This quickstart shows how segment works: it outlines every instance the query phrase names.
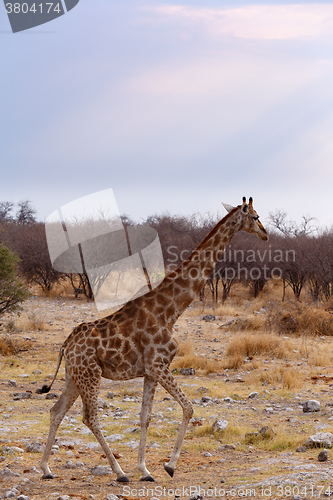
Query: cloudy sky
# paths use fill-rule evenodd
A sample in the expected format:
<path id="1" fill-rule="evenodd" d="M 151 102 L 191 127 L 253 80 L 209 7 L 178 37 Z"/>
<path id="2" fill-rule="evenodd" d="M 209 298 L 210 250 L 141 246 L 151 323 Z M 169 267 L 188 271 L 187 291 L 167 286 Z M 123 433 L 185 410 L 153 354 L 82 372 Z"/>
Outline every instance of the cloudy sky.
<path id="1" fill-rule="evenodd" d="M 333 222 L 333 3 L 218 0 L 146 0 L 81 0 L 75 8 L 57 20 L 24 32 L 12 34 L 4 6 L 0 5 L 1 117 L 0 201 L 30 199 L 42 221 L 58 207 L 75 199 L 108 188 L 112 188 L 120 211 L 138 220 L 154 213 L 224 212 L 220 201 L 236 205 L 244 195 L 253 197 L 263 223 L 271 210 L 284 209 L 293 220 L 300 221 L 302 214 L 311 214 L 324 226 Z"/>

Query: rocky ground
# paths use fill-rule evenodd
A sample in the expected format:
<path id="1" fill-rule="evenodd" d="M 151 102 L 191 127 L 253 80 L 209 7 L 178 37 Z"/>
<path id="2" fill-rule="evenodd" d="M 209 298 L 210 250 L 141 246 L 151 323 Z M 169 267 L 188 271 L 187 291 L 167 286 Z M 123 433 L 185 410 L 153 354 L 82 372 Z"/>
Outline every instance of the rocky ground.
<path id="1" fill-rule="evenodd" d="M 24 350 L 15 355 L 0 356 L 0 498 L 16 498 L 20 500 L 81 499 L 117 500 L 113 495 L 125 499 L 155 497 L 165 499 L 188 498 L 192 495 L 213 498 L 254 496 L 265 498 L 321 498 L 333 494 L 332 436 L 333 404 L 333 370 L 328 366 L 310 366 L 300 352 L 302 339 L 292 339 L 292 353 L 289 359 L 261 358 L 257 360 L 246 360 L 239 369 L 223 369 L 217 373 L 205 374 L 204 370 L 182 374 L 178 368 L 175 374 L 177 382 L 194 403 L 194 415 L 187 434 L 174 478 L 170 478 L 162 468 L 173 447 L 182 411 L 162 388 L 157 390 L 147 445 L 147 466 L 157 482 L 148 484 L 139 482 L 140 475 L 136 469 L 137 451 L 140 436 L 139 417 L 143 380 L 120 382 L 103 380 L 100 396 L 100 422 L 112 449 L 131 482 L 125 486 L 117 483 L 97 442 L 81 421 L 81 401 L 77 401 L 67 415 L 59 430 L 50 463 L 55 479 L 42 481 L 38 463 L 48 434 L 49 410 L 61 392 L 64 374 L 63 364 L 50 394 L 38 395 L 35 390 L 49 380 L 55 370 L 59 347 L 75 325 L 98 317 L 94 304 L 66 299 L 49 299 L 34 297 L 25 304 L 25 313 L 8 328 L 9 317 L 3 321 L 1 335 L 21 342 Z M 193 308 L 186 311 L 175 327 L 175 337 L 179 342 L 190 341 L 195 347 L 195 354 L 217 362 L 224 359 L 227 347 L 234 333 L 227 328 L 231 318 L 221 315 L 209 322 L 202 319 L 205 314 L 199 309 Z M 267 376 L 284 367 L 291 367 L 302 374 L 302 385 L 296 389 L 287 387 Z M 325 432 L 323 447 L 329 451 L 318 460 L 320 449 L 311 447 L 308 437 Z M 332 352 L 331 337 L 312 340 L 328 352 Z M 314 400 L 318 402 L 308 408 L 304 403 Z"/>

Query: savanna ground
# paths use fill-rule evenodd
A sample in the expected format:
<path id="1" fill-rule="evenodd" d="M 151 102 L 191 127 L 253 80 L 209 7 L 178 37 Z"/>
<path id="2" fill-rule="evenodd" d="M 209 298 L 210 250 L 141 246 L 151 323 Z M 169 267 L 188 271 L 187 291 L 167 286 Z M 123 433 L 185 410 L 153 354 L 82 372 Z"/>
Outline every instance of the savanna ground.
<path id="1" fill-rule="evenodd" d="M 142 385 L 142 379 L 118 383 L 103 379 L 100 392 L 101 399 L 100 420 L 106 436 L 121 434 L 125 437 L 108 443 L 131 481 L 128 485 L 117 484 L 113 473 L 98 477 L 90 472 L 94 466 L 109 465 L 94 437 L 82 423 L 80 399 L 69 411 L 57 434 L 58 449 L 50 458 L 50 467 L 55 476 L 54 480 L 42 480 L 38 464 L 42 454 L 26 451 L 26 445 L 36 442 L 45 444 L 49 425 L 49 409 L 56 402 L 36 393 L 36 389 L 50 379 L 55 370 L 60 346 L 76 324 L 99 317 L 94 305 L 82 299 L 34 296 L 26 302 L 22 315 L 2 318 L 0 337 L 0 497 L 13 487 L 33 500 L 46 500 L 66 495 L 71 498 L 104 500 L 111 493 L 128 499 L 154 497 L 173 500 L 176 496 L 187 498 L 200 489 L 203 496 L 213 498 L 254 496 L 265 498 L 291 498 L 298 494 L 303 498 L 317 498 L 327 496 L 333 489 L 332 451 L 328 450 L 328 462 L 318 462 L 319 449 L 308 449 L 302 453 L 295 451 L 309 436 L 321 431 L 331 433 L 333 417 L 333 304 L 328 302 L 318 304 L 294 301 L 290 295 L 282 304 L 280 286 L 277 282 L 257 299 L 249 299 L 247 290 L 237 288 L 224 305 L 213 308 L 196 301 L 179 319 L 173 333 L 179 344 L 179 352 L 171 367 L 178 383 L 194 404 L 194 416 L 188 430 L 174 477 L 170 478 L 162 467 L 172 449 L 182 414 L 181 409 L 161 387 L 157 390 L 147 442 L 147 466 L 157 483 L 142 483 L 136 467 Z M 311 399 L 321 402 L 321 411 L 314 413 L 304 413 L 301 403 Z M 64 362 L 51 392 L 60 395 L 64 381 Z M 218 419 L 226 420 L 229 426 L 223 431 L 213 431 L 213 423 Z M 195 375 L 181 375 L 180 368 L 195 368 Z M 14 399 L 16 393 L 28 393 L 28 399 Z M 16 476 L 1 475 L 7 466 Z M 203 316 L 209 314 L 215 315 L 214 321 L 204 321 Z M 263 434 L 255 434 L 266 425 L 269 429 Z M 260 393 L 257 397 L 249 398 L 252 392 Z M 12 380 L 16 380 L 16 386 L 9 385 Z"/>

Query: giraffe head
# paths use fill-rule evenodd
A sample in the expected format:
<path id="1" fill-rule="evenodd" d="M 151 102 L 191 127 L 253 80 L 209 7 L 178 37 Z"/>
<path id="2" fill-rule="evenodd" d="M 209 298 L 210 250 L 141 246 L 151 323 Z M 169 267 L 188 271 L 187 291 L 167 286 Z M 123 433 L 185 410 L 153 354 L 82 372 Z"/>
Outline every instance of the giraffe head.
<path id="1" fill-rule="evenodd" d="M 239 212 L 239 215 L 242 219 L 242 230 L 254 235 L 258 236 L 262 240 L 267 241 L 269 238 L 267 233 L 263 226 L 259 220 L 259 216 L 253 207 L 253 201 L 252 197 L 249 198 L 249 202 L 247 204 L 245 196 L 242 201 L 243 201 L 242 205 L 238 205 L 237 207 L 222 203 L 228 212 L 234 210 Z"/>

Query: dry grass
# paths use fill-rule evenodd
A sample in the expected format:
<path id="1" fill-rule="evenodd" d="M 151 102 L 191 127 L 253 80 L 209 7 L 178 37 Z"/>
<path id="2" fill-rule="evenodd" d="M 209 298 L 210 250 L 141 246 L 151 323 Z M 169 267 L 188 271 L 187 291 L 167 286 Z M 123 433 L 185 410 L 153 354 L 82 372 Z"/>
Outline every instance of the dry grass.
<path id="1" fill-rule="evenodd" d="M 223 368 L 226 369 L 238 369 L 243 365 L 244 361 L 245 358 L 243 354 L 239 353 L 233 353 L 235 354 L 231 354 L 224 360 L 223 361 Z"/>
<path id="2" fill-rule="evenodd" d="M 301 372 L 297 369 L 293 367 L 286 367 L 282 372 L 282 383 L 283 387 L 289 390 L 292 389 L 299 389 L 303 387 L 304 383 L 304 377 Z"/>
<path id="3" fill-rule="evenodd" d="M 226 351 L 227 356 L 234 357 L 239 356 L 244 358 L 247 357 L 252 358 L 256 356 L 268 356 L 278 358 L 280 359 L 290 357 L 293 349 L 292 343 L 287 339 L 281 339 L 281 337 L 272 333 L 248 333 L 246 334 L 236 334 L 231 340 Z"/>
<path id="4" fill-rule="evenodd" d="M 275 365 L 260 371 L 256 374 L 256 378 L 258 378 L 261 385 L 265 382 L 269 385 L 276 385 L 282 382 L 283 371 L 283 367 Z"/>
<path id="5" fill-rule="evenodd" d="M 288 449 L 295 450 L 299 445 L 303 443 L 304 438 L 297 435 L 291 435 L 273 424 L 273 427 L 268 426 L 261 431 L 253 431 L 249 426 L 243 425 L 236 425 L 229 423 L 228 427 L 223 431 L 219 431 L 213 432 L 212 425 L 207 424 L 196 427 L 192 430 L 191 434 L 201 442 L 210 438 L 209 445 L 209 450 L 221 444 L 233 443 L 238 442 L 242 446 L 255 445 L 257 449 L 282 451 Z M 211 442 L 215 440 L 215 445 Z"/>
<path id="6" fill-rule="evenodd" d="M 213 359 L 208 358 L 205 356 L 201 356 L 195 353 L 193 345 L 190 341 L 179 342 L 178 350 L 177 354 L 171 365 L 171 370 L 185 368 L 193 368 L 196 370 L 202 370 L 205 374 L 214 373 L 220 373 L 223 369 L 223 365 L 221 361 L 217 361 Z"/>
<path id="7" fill-rule="evenodd" d="M 322 366 L 326 367 L 327 366 L 331 366 L 332 359 L 332 355 L 327 352 L 328 351 L 322 351 L 321 348 L 310 353 L 308 358 L 308 362 L 310 366 L 318 366 L 316 367 Z"/>
<path id="8" fill-rule="evenodd" d="M 43 319 L 37 313 L 33 312 L 27 314 L 25 314 L 16 320 L 16 324 L 18 328 L 24 331 L 43 331 L 46 329 L 46 325 Z"/>
<path id="9" fill-rule="evenodd" d="M 294 450 L 304 442 L 304 438 L 300 437 L 296 435 L 292 435 L 279 429 L 273 429 L 269 428 L 266 433 L 261 434 L 260 433 L 251 433 L 244 438 L 245 444 L 254 444 L 258 448 L 265 450 L 273 451 Z"/>
<path id="10" fill-rule="evenodd" d="M 305 335 L 309 336 L 333 336 L 333 298 L 331 301 L 314 303 L 315 302 L 297 301 L 291 296 L 285 302 L 281 302 L 281 297 L 275 292 L 279 287 L 270 286 L 267 295 L 261 294 L 259 298 L 246 301 L 244 291 L 242 296 L 239 294 L 224 304 L 216 307 L 214 314 L 230 319 L 234 318 L 233 324 L 228 325 L 228 330 L 239 331 L 258 331 L 263 330 L 270 331 L 285 335 L 301 336 Z"/>
<path id="11" fill-rule="evenodd" d="M 303 388 L 305 379 L 305 374 L 299 369 L 294 367 L 279 365 L 274 364 L 274 365 L 267 367 L 266 366 L 262 369 L 257 371 L 252 372 L 249 376 L 247 380 L 253 387 L 260 386 L 264 383 L 268 385 L 276 386 L 280 386 L 285 389 L 290 390 Z"/>
<path id="12" fill-rule="evenodd" d="M 266 306 L 266 324 L 270 329 L 282 334 L 298 336 L 308 335 L 315 336 L 333 336 L 333 309 L 331 303 L 313 303 L 299 302 L 294 300 L 290 300 L 284 303 L 270 300 Z"/>
<path id="13" fill-rule="evenodd" d="M 236 331 L 256 331 L 263 330 L 265 326 L 266 321 L 264 315 L 258 314 L 251 314 L 244 318 L 238 318 L 234 321 L 230 327 L 231 330 Z"/>
<path id="14" fill-rule="evenodd" d="M 9 356 L 17 353 L 15 346 L 11 339 L 4 338 L 0 338 L 0 354 L 3 356 Z"/>
<path id="15" fill-rule="evenodd" d="M 0 355 L 5 356 L 9 356 L 18 354 L 19 352 L 28 351 L 31 346 L 32 345 L 30 341 L 26 340 L 21 340 L 13 339 L 9 337 L 1 337 L 0 340 Z"/>

